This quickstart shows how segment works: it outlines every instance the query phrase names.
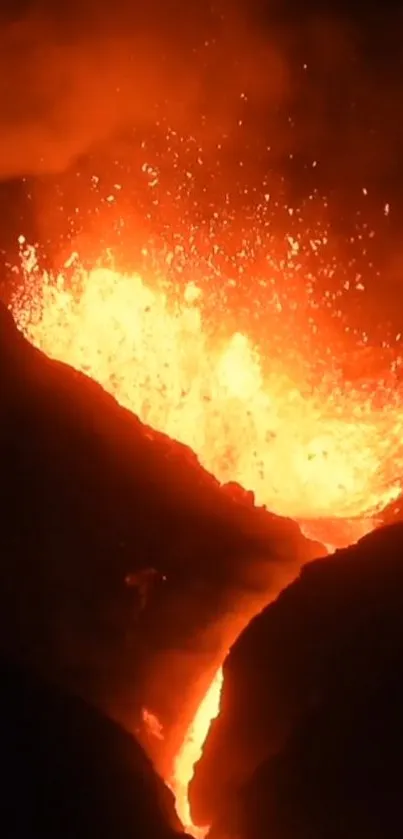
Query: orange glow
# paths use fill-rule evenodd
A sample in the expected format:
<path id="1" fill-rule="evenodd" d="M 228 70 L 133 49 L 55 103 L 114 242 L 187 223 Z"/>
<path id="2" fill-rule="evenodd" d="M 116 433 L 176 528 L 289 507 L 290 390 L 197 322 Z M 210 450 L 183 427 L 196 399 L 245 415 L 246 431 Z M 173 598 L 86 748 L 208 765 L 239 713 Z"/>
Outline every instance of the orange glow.
<path id="1" fill-rule="evenodd" d="M 144 708 L 142 710 L 142 720 L 150 735 L 160 740 L 164 740 L 163 730 L 162 726 L 156 715 L 151 712 L 148 709 Z"/>
<path id="2" fill-rule="evenodd" d="M 171 777 L 165 779 L 174 796 L 177 814 L 185 831 L 197 839 L 204 839 L 210 826 L 203 827 L 195 825 L 192 819 L 188 794 L 189 785 L 193 777 L 195 765 L 201 758 L 205 741 L 209 732 L 212 721 L 218 716 L 223 682 L 223 671 L 221 666 L 215 674 L 206 693 L 200 703 L 193 719 L 186 732 L 182 743 L 175 758 Z M 156 716 L 144 707 L 142 713 L 142 721 L 149 734 L 163 741 L 164 737 L 161 723 Z"/>
<path id="3" fill-rule="evenodd" d="M 188 796 L 188 790 L 189 784 L 193 777 L 195 765 L 202 755 L 203 747 L 213 720 L 218 716 L 223 682 L 223 672 L 220 666 L 214 677 L 206 694 L 200 704 L 193 720 L 187 732 L 182 745 L 175 759 L 173 773 L 170 785 L 175 797 L 177 814 L 185 830 L 197 839 L 203 839 L 209 827 L 200 827 L 193 824 Z"/>
<path id="4" fill-rule="evenodd" d="M 370 386 L 363 390 L 342 386 L 323 374 L 315 390 L 299 379 L 295 369 L 287 372 L 270 367 L 270 359 L 263 358 L 248 335 L 237 331 L 224 337 L 216 332 L 222 324 L 205 323 L 202 306 L 203 292 L 190 282 L 179 294 L 155 281 L 151 284 L 136 274 L 123 274 L 108 268 L 97 268 L 88 272 L 73 263 L 68 266 L 69 277 L 43 275 L 36 264 L 34 251 L 26 248 L 24 257 L 25 297 L 14 300 L 14 313 L 28 339 L 50 356 L 59 359 L 90 375 L 147 424 L 192 447 L 203 466 L 222 482 L 235 481 L 254 492 L 257 503 L 265 505 L 273 512 L 303 520 L 331 517 L 347 518 L 368 517 L 399 495 L 403 463 L 402 446 L 403 414 L 398 393 L 390 389 L 375 406 Z"/>

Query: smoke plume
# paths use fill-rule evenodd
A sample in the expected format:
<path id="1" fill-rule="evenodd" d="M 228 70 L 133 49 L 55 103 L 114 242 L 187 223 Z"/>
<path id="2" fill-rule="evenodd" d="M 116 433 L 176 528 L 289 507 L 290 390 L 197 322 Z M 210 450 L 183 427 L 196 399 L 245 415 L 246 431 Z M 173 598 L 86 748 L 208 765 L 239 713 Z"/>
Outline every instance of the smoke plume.
<path id="1" fill-rule="evenodd" d="M 65 14 L 39 1 L 17 20 L 3 22 L 0 29 L 0 175 L 4 177 L 61 172 L 78 156 L 125 127 L 154 125 L 161 113 L 177 125 L 198 128 L 194 120 L 213 110 L 222 127 L 228 117 L 234 114 L 240 95 L 251 94 L 261 100 L 276 102 L 285 95 L 286 68 L 280 51 L 266 44 L 256 31 L 247 34 L 247 23 L 232 11 L 229 24 L 218 14 L 185 2 L 155 2 L 140 4 L 117 3 L 100 5 L 84 0 L 84 4 L 73 2 Z"/>

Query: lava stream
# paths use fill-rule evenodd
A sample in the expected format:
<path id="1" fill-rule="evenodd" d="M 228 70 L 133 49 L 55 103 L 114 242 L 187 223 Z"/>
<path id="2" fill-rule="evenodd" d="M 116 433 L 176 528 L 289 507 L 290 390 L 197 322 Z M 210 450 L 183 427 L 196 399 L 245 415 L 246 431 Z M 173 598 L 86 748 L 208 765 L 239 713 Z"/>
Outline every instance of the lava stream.
<path id="1" fill-rule="evenodd" d="M 207 737 L 212 721 L 218 716 L 223 682 L 223 671 L 221 666 L 217 671 L 206 694 L 200 704 L 193 720 L 186 734 L 182 745 L 174 761 L 173 775 L 170 786 L 175 797 L 177 814 L 185 830 L 197 839 L 203 839 L 210 827 L 202 827 L 195 825 L 192 820 L 188 795 L 188 787 L 193 777 L 195 765 L 201 757 L 204 743 Z"/>

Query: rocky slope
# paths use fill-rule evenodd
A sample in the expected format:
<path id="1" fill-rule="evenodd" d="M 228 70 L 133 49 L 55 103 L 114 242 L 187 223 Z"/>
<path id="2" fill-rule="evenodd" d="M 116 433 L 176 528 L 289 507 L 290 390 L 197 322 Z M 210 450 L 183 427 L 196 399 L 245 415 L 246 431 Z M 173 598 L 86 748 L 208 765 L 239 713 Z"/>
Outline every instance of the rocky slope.
<path id="1" fill-rule="evenodd" d="M 140 710 L 144 705 L 159 716 L 166 730 L 164 750 L 176 750 L 179 695 L 183 714 L 191 715 L 211 673 L 244 617 L 277 593 L 281 586 L 295 575 L 302 564 L 323 552 L 320 546 L 304 538 L 294 523 L 257 509 L 250 498 L 235 487 L 222 488 L 188 449 L 151 430 L 120 406 L 95 383 L 62 364 L 49 360 L 25 340 L 5 308 L 0 307 L 0 423 L 1 489 L 0 648 L 92 702 L 142 737 Z"/>
<path id="2" fill-rule="evenodd" d="M 1 691 L 0 698 L 0 760 L 2 765 L 0 792 L 1 832 L 5 839 L 87 839 L 91 837 L 129 839 L 139 835 L 145 839 L 176 839 L 181 829 L 175 815 L 172 796 L 155 773 L 149 761 L 136 741 L 117 726 L 80 700 L 67 695 L 2 658 L 0 664 Z"/>
<path id="3" fill-rule="evenodd" d="M 191 790 L 197 816 L 215 821 L 216 835 L 240 835 L 248 839 L 270 836 L 274 839 L 343 839 L 364 836 L 378 839 L 400 835 L 403 828 L 397 770 L 403 745 L 403 731 L 400 720 L 403 691 L 403 524 L 395 524 L 372 533 L 353 547 L 304 567 L 298 579 L 249 625 L 231 651 L 224 668 L 224 685 L 220 717 L 213 726 Z"/>
<path id="4" fill-rule="evenodd" d="M 326 694 L 317 709 L 306 714 L 297 725 L 284 749 L 276 756 L 260 765 L 240 797 L 240 804 L 236 819 L 236 833 L 248 839 L 262 839 L 269 836 L 275 839 L 355 839 L 358 835 L 377 839 L 399 839 L 403 834 L 403 817 L 401 805 L 401 781 L 400 764 L 403 745 L 401 731 L 403 680 L 400 651 L 400 657 L 394 661 L 375 657 L 370 685 L 364 681 L 360 689 L 348 690 L 342 683 Z"/>

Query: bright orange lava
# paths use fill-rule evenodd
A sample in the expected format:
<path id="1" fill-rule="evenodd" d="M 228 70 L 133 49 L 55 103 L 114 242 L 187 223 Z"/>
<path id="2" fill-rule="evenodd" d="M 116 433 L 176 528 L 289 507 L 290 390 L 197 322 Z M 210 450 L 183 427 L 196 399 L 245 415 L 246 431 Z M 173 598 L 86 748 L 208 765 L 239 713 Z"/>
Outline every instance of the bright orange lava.
<path id="1" fill-rule="evenodd" d="M 90 375 L 146 423 L 193 448 L 203 465 L 222 482 L 235 481 L 255 493 L 256 502 L 279 514 L 306 520 L 325 517 L 360 518 L 383 507 L 399 495 L 403 463 L 402 447 L 403 417 L 400 400 L 390 390 L 381 404 L 374 406 L 370 389 L 343 388 L 322 378 L 315 392 L 294 374 L 266 368 L 267 359 L 261 357 L 248 336 L 237 331 L 225 339 L 214 337 L 204 323 L 200 303 L 201 291 L 192 284 L 185 287 L 181 299 L 145 283 L 139 275 L 125 275 L 104 267 L 87 272 L 70 266 L 68 281 L 63 275 L 52 277 L 38 272 L 33 251 L 26 250 L 24 260 L 29 300 L 15 300 L 14 312 L 29 340 L 48 354 Z M 40 308 L 34 317 L 29 311 L 33 296 Z"/>
<path id="2" fill-rule="evenodd" d="M 214 677 L 207 692 L 199 706 L 191 725 L 187 732 L 183 743 L 175 759 L 173 774 L 170 785 L 175 797 L 177 814 L 185 830 L 197 839 L 203 839 L 209 828 L 194 825 L 191 814 L 188 793 L 189 784 L 193 777 L 195 765 L 201 757 L 204 743 L 208 734 L 212 721 L 218 716 L 223 682 L 223 671 L 220 667 Z"/>

